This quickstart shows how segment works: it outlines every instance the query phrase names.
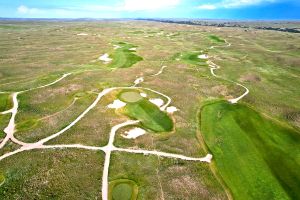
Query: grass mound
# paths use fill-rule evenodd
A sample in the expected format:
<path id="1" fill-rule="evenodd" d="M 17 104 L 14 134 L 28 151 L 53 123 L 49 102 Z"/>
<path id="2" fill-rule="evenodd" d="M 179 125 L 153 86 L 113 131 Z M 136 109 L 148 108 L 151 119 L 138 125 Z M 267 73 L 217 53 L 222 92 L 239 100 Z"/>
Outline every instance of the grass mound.
<path id="1" fill-rule="evenodd" d="M 122 42 L 117 43 L 115 44 L 120 46 L 120 48 L 116 49 L 112 56 L 111 56 L 113 60 L 109 66 L 109 67 L 114 68 L 128 68 L 132 66 L 138 62 L 143 60 L 143 58 L 135 54 L 135 50 L 131 50 L 132 48 L 136 48 L 137 46 L 130 44 Z"/>
<path id="2" fill-rule="evenodd" d="M 225 43 L 225 40 L 218 37 L 219 36 L 213 35 L 209 35 L 209 37 L 208 35 L 209 39 L 215 42 L 221 43 Z"/>
<path id="3" fill-rule="evenodd" d="M 217 169 L 219 173 L 233 194 L 234 199 L 262 199 L 300 199 L 300 134 L 296 131 L 264 117 L 252 109 L 244 105 L 238 104 L 234 105 L 224 101 L 218 101 L 206 105 L 202 108 L 201 115 L 201 132 L 208 147 L 214 156 Z"/>
<path id="4" fill-rule="evenodd" d="M 131 118 L 136 120 L 140 120 L 143 127 L 147 129 L 149 129 L 155 132 L 168 132 L 172 130 L 173 128 L 173 123 L 171 119 L 166 113 L 162 111 L 155 105 L 150 102 L 146 99 L 143 99 L 135 103 L 128 103 L 122 110 L 121 108 L 121 112 Z"/>
<path id="5" fill-rule="evenodd" d="M 118 180 L 117 180 L 110 182 L 109 187 L 109 200 L 136 200 L 137 198 L 138 191 L 138 187 L 135 182 L 127 179 L 120 179 Z"/>

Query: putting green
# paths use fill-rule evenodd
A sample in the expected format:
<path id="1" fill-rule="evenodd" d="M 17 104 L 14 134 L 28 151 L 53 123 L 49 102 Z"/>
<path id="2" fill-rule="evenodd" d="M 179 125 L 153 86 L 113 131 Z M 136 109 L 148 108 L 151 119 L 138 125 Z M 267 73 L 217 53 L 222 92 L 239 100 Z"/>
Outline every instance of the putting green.
<path id="1" fill-rule="evenodd" d="M 136 200 L 137 198 L 138 191 L 138 187 L 134 181 L 126 179 L 118 179 L 120 180 L 116 180 L 109 183 L 109 190 L 108 199 L 111 200 Z"/>
<path id="2" fill-rule="evenodd" d="M 288 126 L 265 117 L 256 111 L 243 104 L 231 104 L 225 101 L 218 101 L 204 105 L 201 110 L 200 127 L 205 142 L 209 150 L 213 153 L 216 166 L 219 173 L 231 191 L 234 199 L 240 200 L 255 199 L 265 200 L 274 199 L 282 200 L 287 199 L 300 199 L 300 133 Z"/>
<path id="3" fill-rule="evenodd" d="M 125 91 L 127 92 L 122 92 L 119 96 L 119 98 L 123 101 L 127 103 L 134 103 L 139 101 L 144 98 L 137 92 L 135 91 Z"/>

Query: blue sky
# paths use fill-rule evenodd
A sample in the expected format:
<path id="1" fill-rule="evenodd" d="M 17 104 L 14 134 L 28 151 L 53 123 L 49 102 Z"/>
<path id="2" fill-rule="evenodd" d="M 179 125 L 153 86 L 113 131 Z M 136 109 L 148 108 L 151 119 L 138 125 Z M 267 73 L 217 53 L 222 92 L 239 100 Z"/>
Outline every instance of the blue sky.
<path id="1" fill-rule="evenodd" d="M 47 0 L 0 0 L 0 17 L 23 18 L 135 18 L 139 17 L 146 18 L 195 18 L 218 19 L 300 19 L 300 0 L 71 0 Z"/>

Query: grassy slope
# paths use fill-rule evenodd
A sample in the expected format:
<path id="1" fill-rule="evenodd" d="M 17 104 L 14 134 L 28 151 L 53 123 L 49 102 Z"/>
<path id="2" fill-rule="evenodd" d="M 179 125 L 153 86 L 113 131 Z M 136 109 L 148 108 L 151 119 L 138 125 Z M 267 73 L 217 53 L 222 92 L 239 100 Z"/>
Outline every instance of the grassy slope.
<path id="1" fill-rule="evenodd" d="M 116 44 L 122 47 L 117 49 L 116 49 L 112 56 L 113 61 L 112 62 L 110 65 L 111 68 L 128 68 L 140 61 L 144 59 L 143 58 L 133 53 L 136 51 L 132 50 L 128 50 L 131 48 L 137 48 L 134 45 L 121 42 Z"/>
<path id="2" fill-rule="evenodd" d="M 300 134 L 294 130 L 280 125 L 276 122 L 267 119 L 245 105 L 233 105 L 223 101 L 219 101 L 211 104 L 206 105 L 202 108 L 201 117 L 201 131 L 208 147 L 215 157 L 216 165 L 220 174 L 232 192 L 235 199 L 287 199 L 291 198 L 296 199 L 300 199 L 300 171 L 298 170 L 300 166 Z"/>
<path id="3" fill-rule="evenodd" d="M 173 128 L 173 123 L 172 121 L 166 113 L 161 111 L 158 107 L 147 100 L 145 99 L 135 103 L 130 103 L 126 105 L 124 109 L 121 109 L 123 113 L 131 118 L 135 119 L 140 120 L 142 125 L 146 128 L 156 132 L 168 132 L 172 130 Z"/>

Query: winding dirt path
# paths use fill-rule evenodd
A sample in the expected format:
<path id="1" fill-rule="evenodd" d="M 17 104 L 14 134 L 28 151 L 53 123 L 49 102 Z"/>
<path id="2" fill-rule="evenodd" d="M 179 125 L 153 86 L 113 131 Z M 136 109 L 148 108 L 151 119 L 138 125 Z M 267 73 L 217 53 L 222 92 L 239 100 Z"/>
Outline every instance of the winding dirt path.
<path id="1" fill-rule="evenodd" d="M 243 94 L 236 98 L 230 99 L 228 101 L 233 104 L 238 103 L 238 101 L 245 97 L 249 92 L 249 89 L 245 86 L 237 82 L 230 80 L 224 78 L 215 74 L 215 70 L 219 69 L 221 67 L 210 60 L 207 60 L 207 64 L 209 65 L 212 76 L 216 77 L 235 84 L 243 88 L 246 91 Z M 230 47 L 231 45 L 232 44 L 226 41 L 228 40 L 225 40 L 226 44 L 225 46 L 211 46 L 210 49 L 222 47 Z"/>

